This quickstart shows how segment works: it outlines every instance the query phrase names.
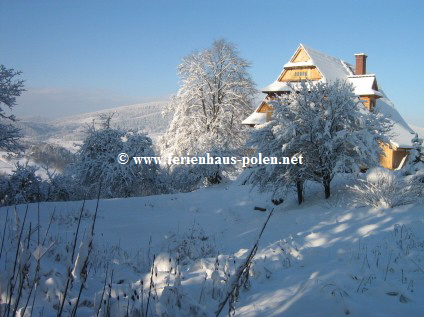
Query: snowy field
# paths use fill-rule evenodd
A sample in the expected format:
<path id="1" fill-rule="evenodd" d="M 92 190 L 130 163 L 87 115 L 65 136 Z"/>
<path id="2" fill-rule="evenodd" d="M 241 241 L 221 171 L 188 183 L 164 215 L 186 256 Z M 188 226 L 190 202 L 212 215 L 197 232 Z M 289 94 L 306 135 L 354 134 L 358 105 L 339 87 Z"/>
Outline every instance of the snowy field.
<path id="1" fill-rule="evenodd" d="M 229 282 L 248 254 L 271 209 L 275 209 L 262 237 L 250 271 L 248 287 L 240 290 L 235 316 L 251 317 L 256 316 L 422 316 L 424 309 L 424 204 L 409 205 L 384 210 L 352 205 L 352 196 L 345 188 L 346 182 L 337 182 L 333 196 L 328 200 L 321 199 L 322 189 L 313 187 L 307 189 L 307 201 L 299 208 L 293 198 L 276 207 L 269 203 L 269 195 L 258 193 L 249 186 L 243 186 L 236 182 L 187 193 L 124 199 L 100 200 L 95 224 L 93 249 L 88 257 L 86 288 L 82 290 L 76 316 L 213 316 L 229 287 Z M 23 244 L 22 251 L 30 257 L 29 275 L 34 277 L 36 264 L 35 257 L 40 256 L 39 284 L 31 294 L 36 293 L 32 316 L 56 316 L 67 281 L 67 269 L 71 269 L 75 279 L 69 288 L 63 310 L 67 317 L 74 308 L 84 275 L 81 262 L 87 258 L 87 244 L 97 201 L 86 201 L 77 238 L 86 242 L 81 246 L 77 242 L 74 259 L 71 263 L 72 246 L 83 201 L 34 204 L 29 205 L 22 238 Z M 10 267 L 15 257 L 14 245 L 19 234 L 16 229 L 14 209 L 9 207 L 7 223 L 5 227 L 7 208 L 1 208 L 0 229 L 6 228 L 6 237 L 1 256 L 2 273 L 6 261 Z M 23 224 L 26 206 L 17 206 L 18 223 Z M 5 289 L 1 289 L 1 304 L 5 307 Z M 32 299 L 27 303 L 26 316 L 31 311 Z M 7 285 L 6 276 L 1 273 L 1 285 Z M 36 230 L 38 210 L 40 217 L 40 230 Z M 41 245 L 44 239 L 44 246 L 34 253 L 39 240 Z M 22 295 L 20 308 L 25 306 L 26 296 Z M 255 206 L 266 208 L 265 212 L 254 210 Z M 229 314 L 227 306 L 220 316 Z M 30 241 L 25 240 L 31 227 Z M 28 286 L 23 288 L 25 294 L 30 290 Z M 51 221 L 49 233 L 45 234 Z"/>

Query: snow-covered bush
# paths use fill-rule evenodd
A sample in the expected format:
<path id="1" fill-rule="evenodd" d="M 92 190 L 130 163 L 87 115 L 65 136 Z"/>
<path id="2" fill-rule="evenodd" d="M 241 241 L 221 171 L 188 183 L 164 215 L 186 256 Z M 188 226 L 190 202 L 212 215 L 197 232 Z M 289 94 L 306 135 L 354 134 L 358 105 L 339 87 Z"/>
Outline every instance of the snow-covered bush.
<path id="1" fill-rule="evenodd" d="M 2 204 L 7 205 L 18 204 L 35 202 L 44 199 L 46 193 L 47 185 L 35 172 L 39 169 L 35 166 L 29 165 L 23 165 L 18 162 L 15 164 L 15 168 L 10 176 L 3 176 L 1 180 L 0 190 L 2 195 Z"/>
<path id="2" fill-rule="evenodd" d="M 410 183 L 415 185 L 416 186 L 421 188 L 421 195 L 423 195 L 424 193 L 424 168 L 421 169 L 415 172 L 415 174 L 409 177 Z"/>
<path id="3" fill-rule="evenodd" d="M 71 172 L 69 168 L 62 173 L 57 173 L 49 175 L 49 184 L 48 193 L 46 199 L 50 201 L 63 201 L 78 200 L 87 197 L 87 189 L 84 187 L 79 185 L 78 181 L 75 176 Z"/>
<path id="4" fill-rule="evenodd" d="M 355 185 L 351 187 L 358 196 L 357 201 L 373 207 L 392 208 L 396 206 L 402 205 L 414 202 L 418 197 L 422 195 L 423 188 L 419 178 L 406 178 L 399 174 L 387 169 L 380 167 L 378 167 L 368 170 L 365 180 L 359 180 L 359 184 Z"/>
<path id="5" fill-rule="evenodd" d="M 131 158 L 135 156 L 151 157 L 155 156 L 151 140 L 146 134 L 120 130 L 109 128 L 99 130 L 92 129 L 77 153 L 76 161 L 66 173 L 72 175 L 69 179 L 83 187 L 87 195 L 92 198 L 96 196 L 101 187 L 100 196 L 105 198 L 139 196 L 156 194 L 165 191 L 165 182 L 159 166 L 154 164 L 136 164 Z M 119 164 L 116 157 L 121 153 L 126 153 L 131 160 L 126 164 Z"/>
<path id="6" fill-rule="evenodd" d="M 202 317 L 206 317 L 210 316 L 201 306 L 197 304 L 195 299 L 191 298 L 188 294 L 185 293 L 181 287 L 177 286 L 166 286 L 163 290 L 159 301 L 156 305 L 156 312 L 159 316 L 176 317 L 183 316 Z"/>
<path id="7" fill-rule="evenodd" d="M 415 173 L 419 171 L 424 171 L 424 156 L 423 139 L 418 137 L 418 135 L 414 135 L 416 136 L 411 140 L 412 142 L 413 147 L 409 152 L 407 164 L 404 170 L 406 175 L 414 174 Z"/>
<path id="8" fill-rule="evenodd" d="M 206 234 L 203 228 L 196 222 L 192 227 L 192 228 L 181 234 L 170 233 L 167 239 L 169 244 L 168 248 L 171 253 L 176 255 L 180 263 L 184 265 L 202 258 L 208 257 L 212 257 L 216 255 L 216 248 L 210 237 Z"/>

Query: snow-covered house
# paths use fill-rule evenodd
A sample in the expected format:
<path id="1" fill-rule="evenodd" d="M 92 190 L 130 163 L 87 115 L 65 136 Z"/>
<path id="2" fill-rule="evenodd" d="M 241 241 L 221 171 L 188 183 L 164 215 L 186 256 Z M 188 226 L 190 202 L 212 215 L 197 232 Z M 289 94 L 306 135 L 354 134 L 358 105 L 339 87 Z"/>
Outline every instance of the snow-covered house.
<path id="1" fill-rule="evenodd" d="M 339 59 L 332 57 L 301 44 L 288 63 L 286 63 L 278 79 L 261 90 L 267 95 L 257 109 L 241 123 L 246 125 L 253 126 L 264 123 L 269 120 L 273 110 L 271 105 L 267 102 L 277 95 L 288 93 L 292 91 L 288 83 L 298 82 L 304 80 L 331 82 L 337 80 L 347 80 L 353 84 L 355 94 L 362 100 L 365 107 L 371 111 L 377 111 L 384 114 L 393 122 L 392 135 L 390 143 L 382 145 L 383 150 L 385 155 L 381 156 L 380 161 L 382 166 L 391 169 L 395 169 L 402 165 L 406 161 L 406 157 L 412 147 L 412 140 L 415 134 L 396 109 L 394 105 L 380 88 L 377 83 L 376 75 L 366 73 L 366 61 L 367 55 L 361 53 L 355 55 L 356 59 L 356 63 L 355 67 Z"/>

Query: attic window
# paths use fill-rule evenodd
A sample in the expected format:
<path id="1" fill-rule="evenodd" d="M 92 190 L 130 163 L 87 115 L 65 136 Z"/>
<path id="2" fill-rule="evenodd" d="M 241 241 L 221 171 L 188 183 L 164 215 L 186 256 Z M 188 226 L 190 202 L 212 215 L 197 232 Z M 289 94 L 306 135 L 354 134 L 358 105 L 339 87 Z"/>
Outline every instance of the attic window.
<path id="1" fill-rule="evenodd" d="M 307 71 L 296 71 L 295 74 L 296 77 L 306 77 L 307 75 Z"/>

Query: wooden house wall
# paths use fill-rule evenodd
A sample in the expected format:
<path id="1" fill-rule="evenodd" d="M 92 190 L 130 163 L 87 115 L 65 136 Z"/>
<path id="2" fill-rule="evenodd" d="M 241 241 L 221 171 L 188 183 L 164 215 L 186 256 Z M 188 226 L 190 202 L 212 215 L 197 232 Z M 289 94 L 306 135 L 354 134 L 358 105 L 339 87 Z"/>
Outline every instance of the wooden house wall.
<path id="1" fill-rule="evenodd" d="M 310 60 L 310 58 L 308 54 L 302 49 L 300 49 L 295 55 L 292 59 L 291 62 L 306 62 Z"/>
<path id="2" fill-rule="evenodd" d="M 390 148 L 390 146 L 386 144 L 382 144 L 380 145 L 383 151 L 384 155 L 380 155 L 380 165 L 383 167 L 390 169 L 394 169 L 398 168 L 403 159 L 409 154 L 409 149 L 401 148 Z"/>
<path id="3" fill-rule="evenodd" d="M 308 79 L 309 80 L 318 80 L 322 78 L 321 74 L 319 72 L 316 68 L 317 67 L 301 67 L 303 68 L 285 69 L 284 71 L 278 80 L 278 81 L 282 82 L 297 81 Z M 306 72 L 306 76 L 295 76 L 300 72 Z"/>

